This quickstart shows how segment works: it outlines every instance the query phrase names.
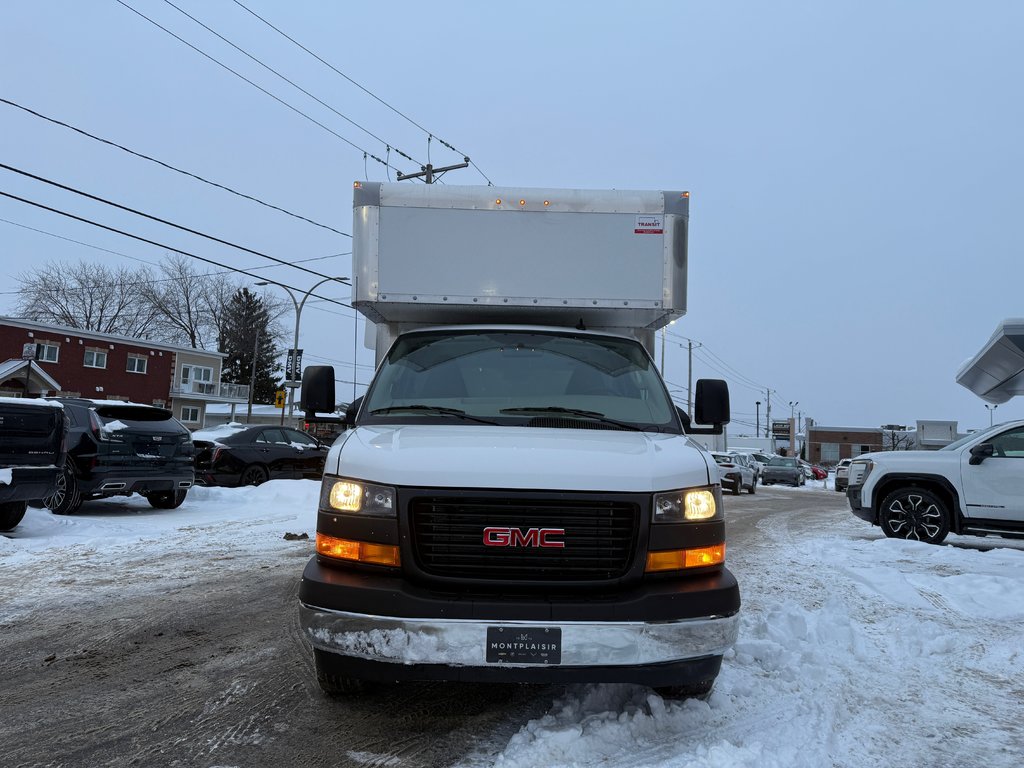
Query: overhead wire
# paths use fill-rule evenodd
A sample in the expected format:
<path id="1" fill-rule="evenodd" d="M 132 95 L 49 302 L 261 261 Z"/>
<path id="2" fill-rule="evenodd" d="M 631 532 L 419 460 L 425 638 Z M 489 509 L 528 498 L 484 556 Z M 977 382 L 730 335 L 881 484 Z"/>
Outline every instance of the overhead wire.
<path id="1" fill-rule="evenodd" d="M 464 157 L 470 164 L 487 182 L 489 186 L 493 186 L 492 182 L 476 163 L 469 159 L 468 155 L 435 134 L 349 76 L 313 51 L 238 0 L 233 0 L 234 3 L 311 56 L 375 100 L 429 136 L 436 138 L 439 143 L 454 152 Z"/>
<path id="2" fill-rule="evenodd" d="M 170 0 L 163 1 L 221 40 L 253 61 L 289 84 L 333 113 L 385 146 L 389 146 L 389 143 L 298 84 L 224 36 L 174 3 Z M 400 149 L 392 146 L 397 153 L 411 162 L 421 165 L 419 161 Z"/>
<path id="3" fill-rule="evenodd" d="M 0 217 L 0 221 L 18 227 L 51 237 L 74 243 L 78 245 L 143 263 L 155 267 L 161 267 L 159 263 L 149 261 L 120 252 L 105 248 L 64 236 L 22 224 Z M 166 282 L 174 282 L 180 278 L 160 278 L 149 280 L 137 280 L 134 284 L 141 285 L 156 284 Z M 93 290 L 109 286 L 109 284 L 94 284 L 92 285 L 63 288 L 67 291 L 80 291 Z M 197 279 L 233 273 L 236 267 L 196 275 Z M 327 256 L 313 257 L 299 261 L 307 262 L 324 260 L 347 254 L 333 254 Z M 262 270 L 275 268 L 281 265 L 272 264 L 244 267 L 248 270 Z M 21 291 L 0 291 L 0 295 L 19 295 Z M 341 316 L 348 316 L 341 313 L 335 313 Z M 311 306 L 316 302 L 310 302 Z"/>
<path id="4" fill-rule="evenodd" d="M 139 11 L 123 0 L 114 1 L 123 6 L 151 24 L 237 77 L 289 109 L 313 123 L 345 143 L 361 152 L 366 152 L 368 156 L 381 164 L 387 165 L 384 160 L 355 143 L 291 104 L 287 102 L 186 40 L 175 33 Z"/>
<path id="5" fill-rule="evenodd" d="M 45 115 L 23 105 L 0 96 L 0 102 L 16 108 L 41 119 L 68 129 L 86 137 L 121 150 L 129 154 L 156 164 L 185 176 L 280 212 L 313 225 L 336 233 L 346 237 L 351 237 L 352 235 L 332 227 L 268 202 L 256 197 L 242 192 L 220 183 L 212 181 L 192 172 L 182 169 L 144 153 L 129 148 L 116 142 L 96 135 L 63 121 Z"/>
<path id="6" fill-rule="evenodd" d="M 0 168 L 81 196 L 180 230 L 269 260 L 321 278 L 332 278 L 333 276 L 312 270 L 244 246 L 202 232 L 109 200 L 78 189 L 0 162 Z"/>
<path id="7" fill-rule="evenodd" d="M 0 196 L 15 200 L 34 207 L 44 210 L 108 231 L 207 263 L 262 281 L 266 276 L 256 274 L 241 268 L 237 268 L 197 254 L 122 230 L 25 198 L 0 190 Z M 309 293 L 311 297 L 323 300 L 352 310 L 352 305 L 331 298 Z M 280 286 L 301 293 L 305 293 L 300 288 L 282 283 L 274 283 Z"/>

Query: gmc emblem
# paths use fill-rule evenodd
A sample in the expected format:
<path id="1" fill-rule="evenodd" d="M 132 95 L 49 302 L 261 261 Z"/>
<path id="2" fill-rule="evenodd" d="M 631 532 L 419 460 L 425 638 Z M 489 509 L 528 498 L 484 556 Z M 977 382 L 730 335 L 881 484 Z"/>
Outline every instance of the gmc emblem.
<path id="1" fill-rule="evenodd" d="M 525 531 L 518 528 L 500 527 L 488 527 L 483 529 L 483 542 L 485 546 L 494 547 L 517 547 L 564 548 L 565 542 L 551 537 L 564 536 L 566 529 L 558 528 L 531 528 Z"/>

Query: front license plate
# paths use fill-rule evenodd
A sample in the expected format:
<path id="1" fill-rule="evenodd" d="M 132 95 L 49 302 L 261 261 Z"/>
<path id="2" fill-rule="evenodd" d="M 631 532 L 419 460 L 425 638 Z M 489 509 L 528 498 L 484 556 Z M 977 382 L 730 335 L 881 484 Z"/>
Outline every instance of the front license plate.
<path id="1" fill-rule="evenodd" d="M 561 660 L 562 641 L 560 628 L 488 627 L 486 639 L 486 663 L 547 664 L 560 664 Z"/>

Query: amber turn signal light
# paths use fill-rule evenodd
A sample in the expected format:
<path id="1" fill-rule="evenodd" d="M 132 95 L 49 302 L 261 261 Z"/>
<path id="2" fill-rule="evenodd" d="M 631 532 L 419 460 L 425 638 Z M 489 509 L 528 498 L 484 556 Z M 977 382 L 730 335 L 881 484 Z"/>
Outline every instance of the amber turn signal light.
<path id="1" fill-rule="evenodd" d="M 365 563 L 395 567 L 400 567 L 400 555 L 398 546 L 338 538 L 319 533 L 316 536 L 317 554 L 328 557 Z"/>
<path id="2" fill-rule="evenodd" d="M 725 542 L 706 547 L 678 550 L 652 551 L 648 553 L 645 572 L 659 572 L 717 565 L 724 563 L 725 559 Z"/>

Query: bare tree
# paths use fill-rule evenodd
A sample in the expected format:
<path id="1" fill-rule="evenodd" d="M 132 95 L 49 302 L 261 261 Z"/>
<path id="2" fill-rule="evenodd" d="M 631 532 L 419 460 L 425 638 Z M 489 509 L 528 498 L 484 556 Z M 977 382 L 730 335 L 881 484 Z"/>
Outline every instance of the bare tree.
<path id="1" fill-rule="evenodd" d="M 916 445 L 916 431 L 907 429 L 904 425 L 882 425 L 882 434 L 883 438 L 882 450 L 889 451 L 912 450 Z"/>
<path id="2" fill-rule="evenodd" d="M 195 348 L 214 349 L 220 334 L 221 318 L 224 307 L 239 286 L 228 272 L 200 272 L 188 258 L 179 254 L 170 254 L 161 261 L 159 268 L 160 278 L 152 281 L 142 289 L 143 300 L 151 305 L 157 317 L 157 331 L 162 340 Z"/>
<path id="3" fill-rule="evenodd" d="M 82 261 L 75 264 L 51 262 L 34 272 L 20 274 L 16 311 L 20 317 L 86 330 L 147 339 L 155 330 L 158 318 L 149 302 L 140 299 L 140 287 L 152 279 L 149 270 L 114 267 Z"/>

